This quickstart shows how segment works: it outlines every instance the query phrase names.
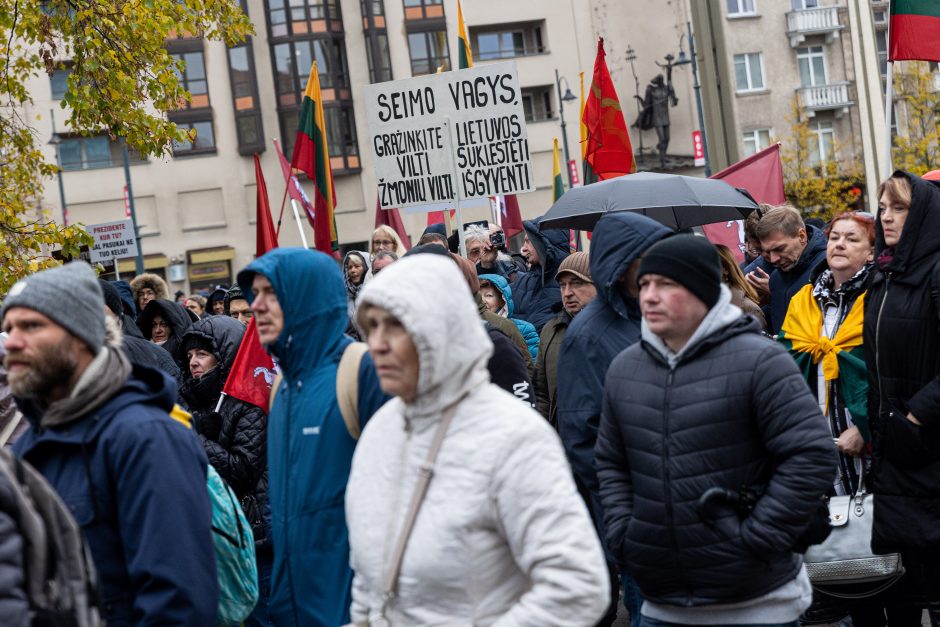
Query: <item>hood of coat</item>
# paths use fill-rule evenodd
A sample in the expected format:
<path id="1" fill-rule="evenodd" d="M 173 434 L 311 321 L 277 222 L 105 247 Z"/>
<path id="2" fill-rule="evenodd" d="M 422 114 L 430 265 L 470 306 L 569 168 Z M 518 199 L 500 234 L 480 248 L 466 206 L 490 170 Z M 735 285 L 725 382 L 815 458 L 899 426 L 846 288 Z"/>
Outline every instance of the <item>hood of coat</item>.
<path id="1" fill-rule="evenodd" d="M 180 345 L 180 365 L 186 379 L 190 378 L 187 355 L 187 351 L 196 343 L 201 340 L 208 343 L 223 375 L 227 375 L 233 364 L 246 329 L 244 325 L 230 316 L 208 316 L 199 320 L 186 330 Z"/>
<path id="2" fill-rule="evenodd" d="M 596 300 L 609 306 L 622 318 L 630 318 L 631 309 L 635 318 L 638 314 L 638 304 L 636 299 L 623 297 L 617 286 L 618 280 L 635 260 L 639 259 L 650 246 L 671 233 L 668 228 L 643 215 L 631 212 L 620 212 L 605 215 L 595 225 L 590 253 L 590 265 L 591 275 L 597 289 Z"/>
<path id="3" fill-rule="evenodd" d="M 898 244 L 894 247 L 893 258 L 883 270 L 901 275 L 910 274 L 916 270 L 919 263 L 940 252 L 940 189 L 934 183 L 907 172 L 897 171 L 893 176 L 902 175 L 910 182 L 912 191 L 911 205 Z M 875 259 L 886 247 L 880 214 L 875 222 L 876 235 L 875 250 Z M 923 267 L 922 272 L 930 271 L 928 267 Z M 917 280 L 921 277 L 909 277 Z"/>
<path id="4" fill-rule="evenodd" d="M 354 299 L 358 293 L 371 276 L 370 270 L 371 266 L 369 255 L 366 251 L 361 251 L 353 250 L 346 253 L 343 259 L 342 266 L 343 280 L 350 298 Z M 364 269 L 362 281 L 357 285 L 352 284 L 348 277 L 346 270 L 348 260 L 352 257 L 357 257 L 362 265 Z"/>
<path id="5" fill-rule="evenodd" d="M 165 280 L 158 275 L 150 273 L 144 273 L 135 277 L 131 280 L 130 285 L 132 292 L 135 305 L 139 302 L 139 296 L 142 289 L 148 288 L 154 291 L 156 299 L 170 299 L 169 290 Z"/>
<path id="6" fill-rule="evenodd" d="M 387 268 L 364 287 L 358 299 L 357 316 L 360 320 L 366 305 L 381 307 L 395 316 L 409 333 L 418 353 L 419 369 L 416 401 L 405 408 L 407 418 L 440 418 L 441 412 L 471 391 L 490 382 L 487 364 L 494 348 L 482 324 L 473 298 L 462 274 L 452 261 L 440 256 L 427 254 L 406 257 Z"/>
<path id="7" fill-rule="evenodd" d="M 269 280 L 273 287 L 284 316 L 283 328 L 277 340 L 266 348 L 272 355 L 276 356 L 285 375 L 291 380 L 309 369 L 318 368 L 322 361 L 336 352 L 343 340 L 348 321 L 347 314 L 347 297 L 342 274 L 338 263 L 326 254 L 301 248 L 277 248 L 256 259 L 238 274 L 238 282 L 249 303 L 253 303 L 252 285 L 255 274 L 261 274 Z"/>
<path id="8" fill-rule="evenodd" d="M 541 261 L 543 283 L 553 280 L 560 264 L 570 253 L 569 231 L 558 229 L 539 230 L 540 217 L 533 220 L 523 222 L 525 232 L 530 242 L 535 248 Z"/>
<path id="9" fill-rule="evenodd" d="M 212 291 L 206 300 L 206 304 L 205 309 L 206 315 L 213 315 L 212 308 L 212 304 L 215 302 L 224 302 L 227 290 L 220 287 Z"/>
<path id="10" fill-rule="evenodd" d="M 731 292 L 727 286 L 721 284 L 718 302 L 712 307 L 688 341 L 678 352 L 673 352 L 660 337 L 654 334 L 648 327 L 645 318 L 641 324 L 641 332 L 644 345 L 657 354 L 673 368 L 686 357 L 692 356 L 701 349 L 743 332 L 760 332 L 760 324 L 752 318 L 744 316 L 742 310 L 731 302 L 732 297 Z"/>
<path id="11" fill-rule="evenodd" d="M 167 341 L 164 346 L 175 358 L 179 359 L 178 351 L 179 343 L 186 331 L 199 317 L 181 304 L 165 299 L 158 299 L 149 302 L 144 309 L 137 321 L 144 338 L 148 340 L 152 340 L 152 324 L 155 316 L 159 314 L 170 327 L 172 332 L 171 336 Z"/>
<path id="12" fill-rule="evenodd" d="M 514 307 L 511 288 L 508 281 L 503 276 L 492 274 L 479 275 L 480 282 L 487 281 L 495 286 L 499 290 L 506 305 L 506 318 L 512 318 L 514 314 Z"/>

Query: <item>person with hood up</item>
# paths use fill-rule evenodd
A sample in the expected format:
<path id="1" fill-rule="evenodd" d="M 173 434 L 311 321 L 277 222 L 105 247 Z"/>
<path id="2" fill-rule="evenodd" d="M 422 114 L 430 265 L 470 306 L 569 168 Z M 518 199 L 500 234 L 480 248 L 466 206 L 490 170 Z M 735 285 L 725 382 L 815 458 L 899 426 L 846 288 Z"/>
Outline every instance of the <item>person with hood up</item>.
<path id="1" fill-rule="evenodd" d="M 236 284 L 226 291 L 223 314 L 237 320 L 245 326 L 247 326 L 252 317 L 250 306 L 240 287 Z"/>
<path id="2" fill-rule="evenodd" d="M 907 574 L 889 590 L 892 604 L 929 608 L 932 625 L 940 625 L 940 490 L 940 304 L 940 190 L 935 184 L 907 172 L 897 171 L 879 187 L 879 208 L 876 224 L 875 256 L 876 268 L 866 299 L 864 334 L 869 381 L 868 416 L 871 430 L 873 463 L 869 485 L 878 503 L 874 516 L 871 549 L 878 554 L 900 552 Z"/>
<path id="3" fill-rule="evenodd" d="M 553 318 L 561 307 L 561 297 L 555 276 L 560 264 L 570 253 L 569 234 L 567 230 L 553 229 L 539 230 L 539 219 L 524 222 L 526 237 L 522 252 L 529 262 L 529 271 L 517 274 L 512 286 L 514 295 L 515 314 L 518 318 L 532 323 L 539 333 L 545 324 Z"/>
<path id="4" fill-rule="evenodd" d="M 143 273 L 133 278 L 130 283 L 134 302 L 136 306 L 138 316 L 142 313 L 148 303 L 153 300 L 158 299 L 168 300 L 170 298 L 169 293 L 169 289 L 164 279 L 158 275 L 151 273 Z"/>
<path id="5" fill-rule="evenodd" d="M 703 236 L 676 235 L 655 243 L 643 256 L 635 275 L 643 319 L 640 341 L 619 354 L 608 370 L 596 456 L 608 548 L 635 579 L 643 595 L 641 625 L 724 625 L 798 627 L 798 619 L 812 601 L 812 589 L 798 547 L 836 471 L 835 449 L 815 399 L 799 370 L 782 346 L 761 336 L 759 324 L 730 303 L 730 291 L 721 283 L 719 254 Z M 750 504 L 740 502 L 744 491 L 753 494 Z"/>
<path id="6" fill-rule="evenodd" d="M 765 213 L 755 227 L 755 232 L 761 243 L 762 255 L 775 269 L 770 275 L 768 287 L 770 293 L 769 314 L 766 318 L 770 334 L 778 333 L 785 317 L 790 301 L 797 292 L 810 282 L 813 271 L 826 258 L 826 240 L 819 228 L 804 224 L 799 210 L 789 206 L 779 206 Z"/>
<path id="7" fill-rule="evenodd" d="M 355 308 L 355 302 L 359 292 L 364 284 L 368 280 L 370 267 L 369 256 L 366 252 L 352 250 L 346 253 L 343 262 L 343 275 L 347 296 L 347 308 L 350 325 L 350 330 L 356 330 L 353 323 Z"/>
<path id="8" fill-rule="evenodd" d="M 596 297 L 571 322 L 562 345 L 558 360 L 558 371 L 566 374 L 558 380 L 557 403 L 558 429 L 575 476 L 603 539 L 603 517 L 594 462 L 594 453 L 604 391 L 604 381 L 610 364 L 619 353 L 639 340 L 641 323 L 636 276 L 640 258 L 650 246 L 670 234 L 669 229 L 645 216 L 630 212 L 606 214 L 595 225 L 590 255 L 590 268 L 597 292 Z M 639 617 L 639 600 L 635 598 L 632 586 L 627 586 L 625 601 L 632 617 Z M 615 604 L 608 610 L 605 625 L 612 622 L 616 612 Z M 616 586 L 616 568 L 610 558 L 612 584 Z"/>
<path id="9" fill-rule="evenodd" d="M 138 317 L 138 325 L 144 338 L 161 347 L 169 353 L 178 364 L 183 356 L 179 351 L 180 342 L 186 331 L 198 318 L 192 311 L 175 302 L 163 299 L 148 302 Z"/>
<path id="10" fill-rule="evenodd" d="M 180 346 L 183 380 L 179 393 L 192 415 L 194 428 L 211 464 L 235 493 L 250 524 L 254 536 L 260 595 L 253 615 L 266 624 L 267 599 L 263 593 L 269 588 L 274 553 L 270 544 L 267 461 L 267 416 L 261 408 L 231 396 L 225 396 L 220 406 L 218 402 L 245 333 L 245 325 L 225 315 L 211 315 L 194 323 L 184 334 Z"/>
<path id="11" fill-rule="evenodd" d="M 499 275 L 485 274 L 479 276 L 481 296 L 489 311 L 494 314 L 509 319 L 517 326 L 525 341 L 532 360 L 537 359 L 539 335 L 532 323 L 514 317 L 514 304 L 512 290 L 507 280 Z"/>
<path id="12" fill-rule="evenodd" d="M 343 333 L 347 325 L 347 297 L 338 263 L 323 253 L 297 248 L 277 248 L 258 258 L 238 274 L 238 283 L 252 305 L 261 344 L 278 360 L 283 378 L 269 412 L 268 451 L 269 488 L 274 559 L 268 615 L 278 627 L 334 627 L 348 622 L 352 580 L 346 524 L 343 503 L 355 442 L 346 425 L 336 397 L 337 366 L 351 339 Z M 358 413 L 360 429 L 388 398 L 381 392 L 371 357 L 364 354 L 358 370 Z"/>
<path id="13" fill-rule="evenodd" d="M 0 313 L 7 336 L 5 343 L 9 381 L 16 401 L 31 426 L 13 446 L 14 453 L 34 466 L 50 483 L 73 514 L 89 546 L 99 580 L 97 592 L 103 619 L 109 627 L 160 625 L 199 627 L 213 624 L 217 614 L 219 591 L 211 529 L 212 509 L 206 484 L 208 459 L 193 432 L 172 416 L 177 386 L 167 375 L 150 368 L 130 364 L 120 348 L 121 332 L 117 321 L 106 317 L 103 296 L 93 269 L 83 262 L 74 262 L 26 277 L 11 288 Z"/>
<path id="14" fill-rule="evenodd" d="M 205 311 L 205 315 L 225 315 L 225 299 L 227 292 L 226 288 L 219 286 L 209 294 L 210 295 L 206 298 Z"/>
<path id="15" fill-rule="evenodd" d="M 463 277 L 453 263 L 435 254 L 407 256 L 369 283 L 360 295 L 356 321 L 366 334 L 384 392 L 396 396 L 380 410 L 366 428 L 355 453 L 346 502 L 350 531 L 351 561 L 355 574 L 352 619 L 395 625 L 469 624 L 480 625 L 592 625 L 609 603 L 602 550 L 584 506 L 579 499 L 556 434 L 539 415 L 490 382 L 486 365 L 492 350 Z M 424 464 L 432 466 L 427 494 L 416 507 L 413 532 L 405 522 Z M 389 599 L 386 577 L 394 567 L 394 550 L 406 540 L 401 568 Z M 442 442 L 435 460 L 429 462 L 432 441 Z"/>

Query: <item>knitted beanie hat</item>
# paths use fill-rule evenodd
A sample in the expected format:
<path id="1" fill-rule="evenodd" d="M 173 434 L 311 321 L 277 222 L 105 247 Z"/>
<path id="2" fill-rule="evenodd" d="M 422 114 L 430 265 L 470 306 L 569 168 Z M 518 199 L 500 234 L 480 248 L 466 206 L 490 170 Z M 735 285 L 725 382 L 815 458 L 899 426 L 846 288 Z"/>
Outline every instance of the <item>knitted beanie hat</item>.
<path id="1" fill-rule="evenodd" d="M 720 294 L 721 278 L 721 267 L 720 258 L 716 248 L 706 238 L 694 235 L 682 234 L 668 237 L 651 246 L 641 259 L 637 279 L 646 274 L 658 274 L 672 279 L 690 291 L 711 309 L 717 302 Z"/>
<path id="2" fill-rule="evenodd" d="M 571 254 L 562 261 L 555 276 L 556 280 L 564 273 L 570 273 L 587 282 L 593 283 L 590 273 L 589 258 L 589 254 L 584 251 L 579 251 Z"/>

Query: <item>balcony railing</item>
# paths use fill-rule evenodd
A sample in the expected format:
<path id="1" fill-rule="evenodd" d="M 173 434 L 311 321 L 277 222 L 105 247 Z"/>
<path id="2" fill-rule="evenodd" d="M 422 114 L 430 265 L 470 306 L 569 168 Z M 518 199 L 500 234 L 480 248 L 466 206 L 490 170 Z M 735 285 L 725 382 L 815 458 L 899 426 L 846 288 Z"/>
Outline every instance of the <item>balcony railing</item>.
<path id="1" fill-rule="evenodd" d="M 826 44 L 830 43 L 833 39 L 839 36 L 840 32 L 844 27 L 839 21 L 838 6 L 826 6 L 817 8 L 796 10 L 786 14 L 791 47 L 798 47 L 809 35 L 822 34 L 826 35 Z"/>
<path id="2" fill-rule="evenodd" d="M 814 115 L 816 111 L 833 110 L 837 111 L 837 115 L 847 112 L 849 107 L 854 104 L 849 95 L 849 82 L 807 87 L 797 89 L 801 105 L 810 117 Z"/>

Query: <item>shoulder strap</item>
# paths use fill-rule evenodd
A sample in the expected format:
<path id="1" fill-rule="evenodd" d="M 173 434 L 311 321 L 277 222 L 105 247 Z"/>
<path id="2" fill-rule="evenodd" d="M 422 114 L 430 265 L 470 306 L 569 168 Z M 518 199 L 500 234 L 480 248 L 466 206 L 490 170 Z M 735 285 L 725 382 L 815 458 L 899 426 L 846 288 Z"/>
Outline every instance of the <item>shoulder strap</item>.
<path id="1" fill-rule="evenodd" d="M 353 342 L 346 347 L 338 365 L 336 381 L 336 394 L 337 402 L 345 424 L 350 435 L 354 440 L 358 440 L 360 433 L 360 427 L 358 401 L 359 385 L 358 374 L 362 359 L 367 350 L 367 344 L 360 342 Z"/>
<path id="2" fill-rule="evenodd" d="M 5 446 L 12 436 L 14 432 L 19 425 L 23 418 L 23 415 L 18 411 L 14 411 L 10 419 L 10 420 L 0 433 L 0 447 Z"/>
<path id="3" fill-rule="evenodd" d="M 274 402 L 279 388 L 283 378 L 279 369 L 276 373 L 276 375 L 271 387 L 269 398 L 268 412 L 270 413 L 271 408 L 273 408 Z"/>

